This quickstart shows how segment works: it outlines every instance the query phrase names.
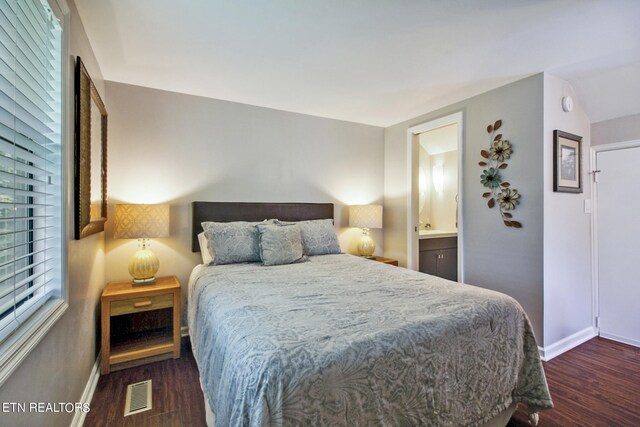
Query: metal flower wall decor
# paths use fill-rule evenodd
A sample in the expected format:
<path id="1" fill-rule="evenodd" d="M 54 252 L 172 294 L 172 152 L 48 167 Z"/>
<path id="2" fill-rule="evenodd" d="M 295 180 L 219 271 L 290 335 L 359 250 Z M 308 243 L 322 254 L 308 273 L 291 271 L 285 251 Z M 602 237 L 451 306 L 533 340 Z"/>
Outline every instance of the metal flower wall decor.
<path id="1" fill-rule="evenodd" d="M 512 145 L 508 140 L 504 139 L 502 134 L 496 132 L 502 127 L 502 120 L 498 120 L 493 124 L 488 125 L 487 129 L 490 143 L 489 150 L 481 150 L 480 154 L 485 160 L 479 162 L 479 166 L 485 168 L 481 176 L 481 182 L 484 187 L 489 190 L 482 195 L 483 198 L 489 198 L 487 204 L 489 208 L 493 208 L 497 205 L 502 219 L 506 227 L 521 228 L 523 224 L 514 220 L 511 211 L 515 210 L 519 203 L 519 199 L 521 196 L 516 189 L 512 188 L 510 183 L 504 180 L 501 174 L 508 166 L 507 161 L 511 156 L 513 152 Z"/>

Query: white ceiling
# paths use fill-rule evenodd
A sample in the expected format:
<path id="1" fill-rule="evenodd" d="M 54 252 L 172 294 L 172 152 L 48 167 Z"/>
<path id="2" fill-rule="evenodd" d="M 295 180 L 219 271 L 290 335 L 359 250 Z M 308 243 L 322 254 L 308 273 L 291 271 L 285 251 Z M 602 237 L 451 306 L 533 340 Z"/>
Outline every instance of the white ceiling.
<path id="1" fill-rule="evenodd" d="M 75 0 L 82 20 L 105 79 L 113 81 L 382 126 L 391 125 L 544 70 L 570 81 L 592 122 L 640 113 L 640 0 L 462 0 L 440 1 L 414 0 L 189 0 Z"/>

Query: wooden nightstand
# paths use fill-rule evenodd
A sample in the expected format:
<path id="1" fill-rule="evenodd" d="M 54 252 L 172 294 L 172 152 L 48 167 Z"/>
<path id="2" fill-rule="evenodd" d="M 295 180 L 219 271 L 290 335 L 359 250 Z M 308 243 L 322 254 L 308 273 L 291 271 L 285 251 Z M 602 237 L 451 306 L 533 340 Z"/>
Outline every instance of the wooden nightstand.
<path id="1" fill-rule="evenodd" d="M 103 291 L 101 299 L 102 348 L 101 359 L 101 374 L 108 374 L 112 368 L 116 370 L 141 364 L 173 357 L 180 358 L 180 342 L 181 302 L 180 283 L 175 276 L 159 277 L 154 285 L 133 286 L 131 280 L 108 283 Z M 168 310 L 172 310 L 172 316 L 168 316 Z"/>
<path id="2" fill-rule="evenodd" d="M 377 256 L 373 256 L 375 257 L 369 258 L 372 260 L 396 266 L 398 266 L 398 260 L 387 258 Z"/>

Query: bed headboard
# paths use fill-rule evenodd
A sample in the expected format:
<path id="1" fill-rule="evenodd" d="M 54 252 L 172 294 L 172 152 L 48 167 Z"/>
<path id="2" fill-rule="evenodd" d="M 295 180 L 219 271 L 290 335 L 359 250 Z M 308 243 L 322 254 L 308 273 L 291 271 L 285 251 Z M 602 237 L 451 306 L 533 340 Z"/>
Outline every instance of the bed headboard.
<path id="1" fill-rule="evenodd" d="M 285 221 L 297 221 L 334 218 L 334 205 L 330 203 L 263 203 L 241 202 L 212 202 L 194 201 L 192 205 L 192 252 L 200 252 L 197 235 L 203 231 L 201 223 L 205 221 L 227 222 L 236 221 L 261 221 L 267 219 L 275 218 Z"/>

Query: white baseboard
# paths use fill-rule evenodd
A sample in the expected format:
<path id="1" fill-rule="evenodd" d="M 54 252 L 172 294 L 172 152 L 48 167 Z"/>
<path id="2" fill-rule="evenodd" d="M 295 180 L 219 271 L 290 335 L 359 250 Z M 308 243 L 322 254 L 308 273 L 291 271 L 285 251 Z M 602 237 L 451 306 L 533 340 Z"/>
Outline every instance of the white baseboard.
<path id="1" fill-rule="evenodd" d="M 96 388 L 98 380 L 100 376 L 100 368 L 101 354 L 99 353 L 95 362 L 81 398 L 78 403 L 86 404 L 90 404 Z M 84 423 L 87 413 L 80 411 L 76 411 L 74 417 L 71 422 L 70 427 L 82 427 Z"/>
<path id="2" fill-rule="evenodd" d="M 611 339 L 612 340 L 637 347 L 640 347 L 640 341 L 628 338 L 615 335 L 600 331 L 600 336 L 603 338 Z"/>
<path id="3" fill-rule="evenodd" d="M 541 359 L 544 361 L 548 361 L 573 348 L 597 336 L 596 327 L 590 326 L 550 345 L 545 347 L 538 347 Z"/>
<path id="4" fill-rule="evenodd" d="M 189 336 L 189 331 L 188 326 L 182 326 L 181 329 L 181 337 L 184 337 Z"/>

